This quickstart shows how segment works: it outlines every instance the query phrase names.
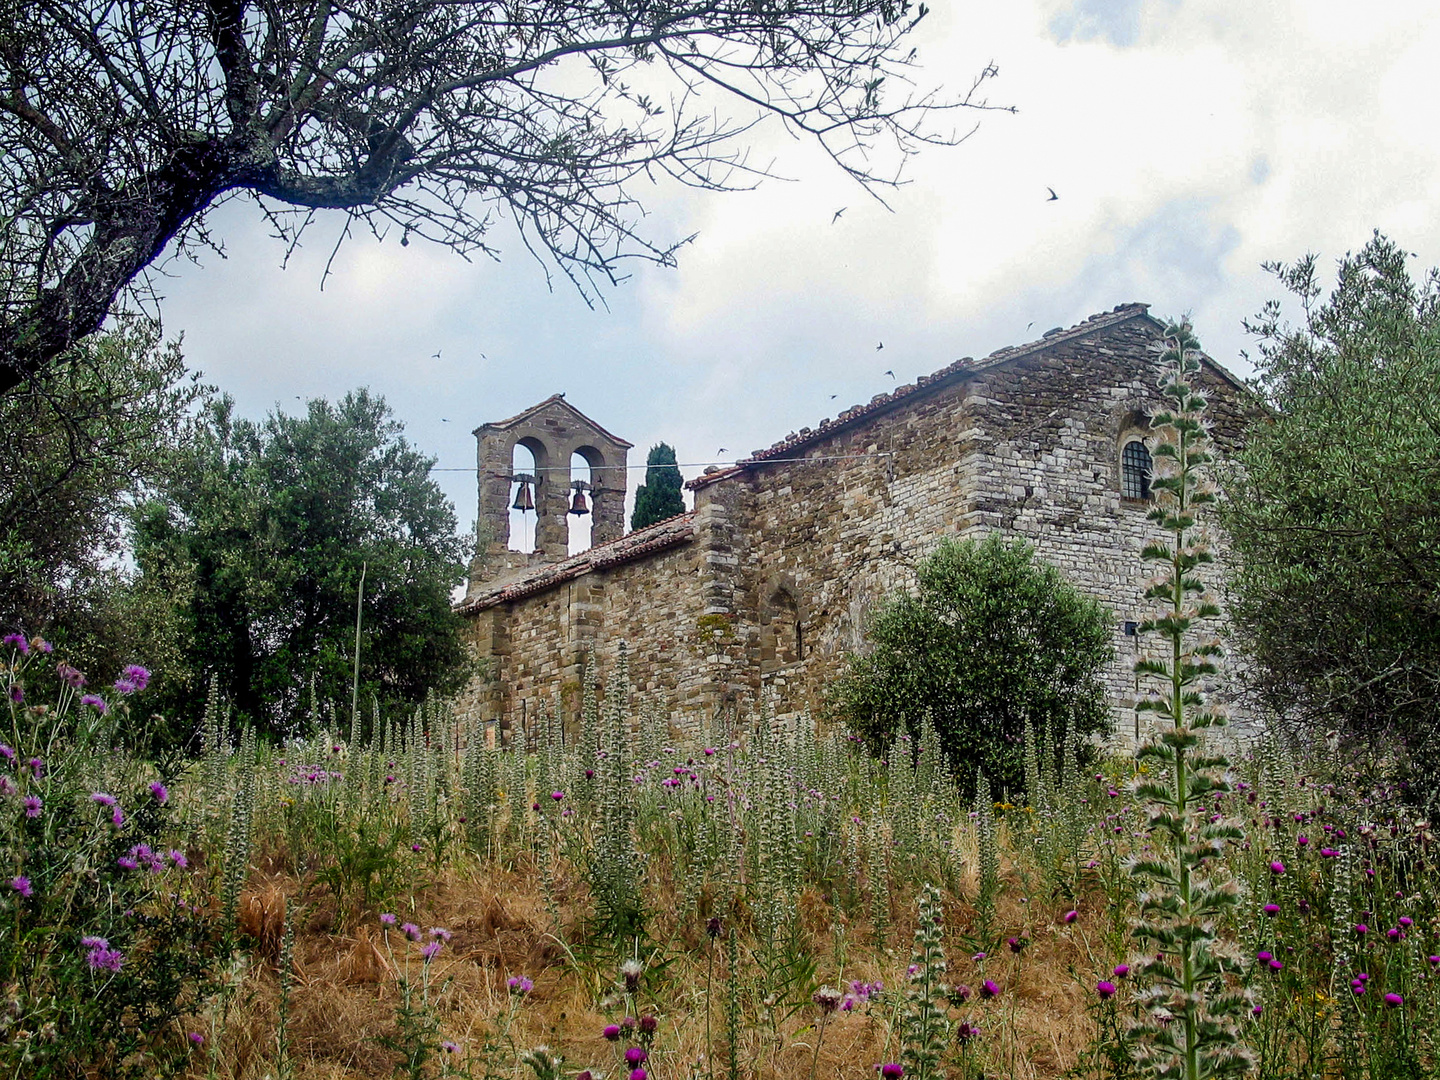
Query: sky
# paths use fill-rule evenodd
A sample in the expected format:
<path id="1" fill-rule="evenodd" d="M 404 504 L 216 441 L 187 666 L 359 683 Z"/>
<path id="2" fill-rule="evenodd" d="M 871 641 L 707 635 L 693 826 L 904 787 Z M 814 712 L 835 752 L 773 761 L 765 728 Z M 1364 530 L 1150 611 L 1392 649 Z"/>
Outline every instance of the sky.
<path id="1" fill-rule="evenodd" d="M 965 356 L 981 356 L 1122 303 L 1144 301 L 1158 317 L 1189 315 L 1208 354 L 1242 375 L 1250 372 L 1243 321 L 1283 291 L 1261 264 L 1317 253 L 1325 270 L 1380 229 L 1414 254 L 1415 273 L 1440 263 L 1440 126 L 1435 123 L 1433 65 L 1440 52 L 1440 5 L 1419 0 L 1366 5 L 1313 0 L 1014 0 L 982 4 L 936 0 L 916 34 L 920 83 L 963 93 L 987 62 L 999 68 L 985 96 L 1017 110 L 972 115 L 979 128 L 957 147 L 925 149 L 883 207 L 808 144 L 773 126 L 755 134 L 752 153 L 783 177 L 746 192 L 643 191 L 647 234 L 661 242 L 696 234 L 672 269 L 640 265 L 593 310 L 563 278 L 551 285 L 514 237 L 497 230 L 501 259 L 469 261 L 421 242 L 349 240 L 325 277 L 336 225 L 323 222 L 287 264 L 253 204 L 236 200 L 212 216 L 226 255 L 168 264 L 161 286 L 165 332 L 183 338 L 187 361 L 255 418 L 365 385 L 388 400 L 411 442 L 438 459 L 437 477 L 467 528 L 476 514 L 474 427 L 512 415 L 556 392 L 609 430 L 633 442 L 632 466 L 658 441 L 674 445 L 688 478 L 709 462 L 727 462 Z"/>

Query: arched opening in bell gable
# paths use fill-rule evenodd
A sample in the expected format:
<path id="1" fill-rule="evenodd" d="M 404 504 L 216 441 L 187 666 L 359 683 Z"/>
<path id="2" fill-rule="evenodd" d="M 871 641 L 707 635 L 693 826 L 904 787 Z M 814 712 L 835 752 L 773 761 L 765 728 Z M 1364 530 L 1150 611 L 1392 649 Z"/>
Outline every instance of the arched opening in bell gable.
<path id="1" fill-rule="evenodd" d="M 542 479 L 544 448 L 538 441 L 526 438 L 517 442 L 512 449 L 511 470 L 508 550 L 529 554 L 535 550 L 538 512 L 540 506 L 539 489 Z"/>
<path id="2" fill-rule="evenodd" d="M 594 471 L 585 451 L 590 448 L 580 448 L 571 453 L 569 464 L 567 505 L 568 553 L 574 555 L 589 549 L 592 545 Z"/>

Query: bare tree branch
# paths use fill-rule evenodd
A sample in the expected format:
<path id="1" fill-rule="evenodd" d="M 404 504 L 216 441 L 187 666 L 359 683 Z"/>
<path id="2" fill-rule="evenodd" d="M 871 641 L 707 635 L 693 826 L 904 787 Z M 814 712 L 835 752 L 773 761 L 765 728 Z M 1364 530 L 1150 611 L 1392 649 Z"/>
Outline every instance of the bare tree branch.
<path id="1" fill-rule="evenodd" d="M 842 170 L 874 191 L 895 185 L 906 158 L 920 146 L 959 142 L 929 126 L 946 110 L 992 108 L 977 92 L 995 71 L 987 66 L 963 99 L 947 100 L 910 84 L 915 52 L 902 46 L 926 8 L 897 0 L 206 0 L 0 0 L 0 394 L 47 367 L 118 308 L 134 305 L 163 256 L 189 255 L 210 242 L 204 216 L 237 192 L 257 197 L 278 237 L 292 249 L 318 210 L 338 210 L 383 238 L 391 227 L 468 254 L 496 255 L 487 238 L 497 207 L 509 213 L 535 256 L 564 273 L 591 302 L 631 257 L 670 263 L 682 242 L 642 236 L 635 183 L 661 175 L 713 191 L 748 187 L 769 171 L 746 160 L 745 136 L 767 115 L 818 141 Z"/>

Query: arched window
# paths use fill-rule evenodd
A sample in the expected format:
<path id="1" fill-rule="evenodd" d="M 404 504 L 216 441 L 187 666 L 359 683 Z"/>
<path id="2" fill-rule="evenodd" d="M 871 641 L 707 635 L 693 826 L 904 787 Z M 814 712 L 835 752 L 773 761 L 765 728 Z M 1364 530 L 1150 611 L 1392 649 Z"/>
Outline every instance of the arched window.
<path id="1" fill-rule="evenodd" d="M 802 623 L 795 598 L 785 587 L 774 589 L 761 612 L 761 659 L 762 671 L 769 671 L 795 663 L 803 658 L 804 645 Z"/>
<path id="2" fill-rule="evenodd" d="M 1153 461 L 1150 452 L 1138 438 L 1125 443 L 1122 454 L 1122 496 L 1127 499 L 1148 500 L 1151 496 L 1151 480 L 1153 469 Z"/>

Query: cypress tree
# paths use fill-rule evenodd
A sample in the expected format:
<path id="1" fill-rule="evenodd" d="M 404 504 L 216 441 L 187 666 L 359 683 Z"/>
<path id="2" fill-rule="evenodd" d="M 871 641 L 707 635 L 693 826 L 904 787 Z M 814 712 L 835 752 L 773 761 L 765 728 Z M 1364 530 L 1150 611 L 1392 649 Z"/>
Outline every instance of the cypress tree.
<path id="1" fill-rule="evenodd" d="M 638 488 L 631 523 L 633 531 L 683 512 L 685 508 L 681 492 L 683 482 L 674 449 L 667 444 L 661 443 L 652 447 L 647 456 L 646 482 Z"/>

